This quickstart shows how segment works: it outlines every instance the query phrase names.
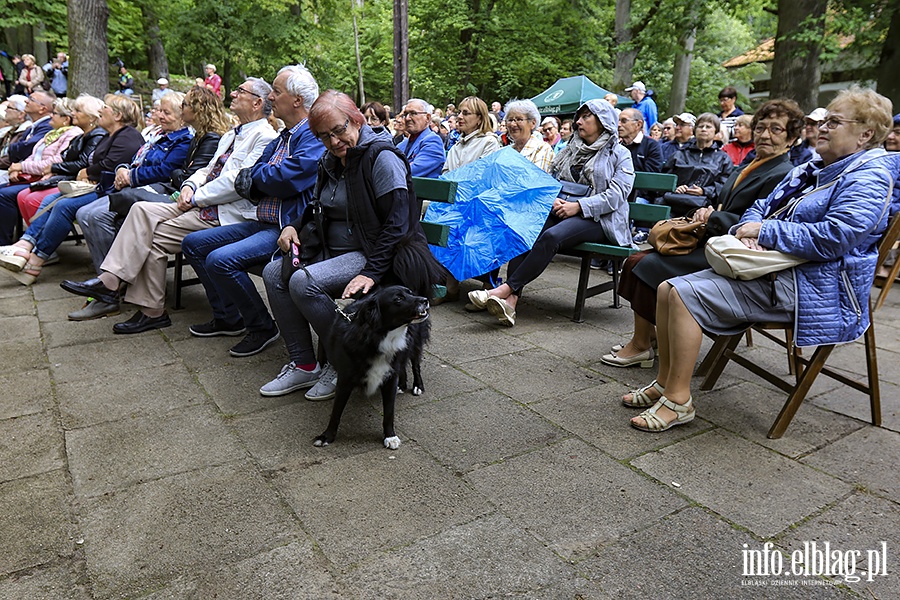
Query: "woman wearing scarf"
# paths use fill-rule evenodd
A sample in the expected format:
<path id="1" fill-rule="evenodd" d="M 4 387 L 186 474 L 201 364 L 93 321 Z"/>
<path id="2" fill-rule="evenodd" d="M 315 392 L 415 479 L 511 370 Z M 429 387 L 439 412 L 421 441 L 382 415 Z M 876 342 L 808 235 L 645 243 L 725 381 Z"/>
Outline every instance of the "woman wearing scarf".
<path id="1" fill-rule="evenodd" d="M 510 261 L 507 271 L 507 281 L 498 287 L 488 290 L 476 290 L 469 293 L 469 300 L 476 307 L 484 307 L 504 325 L 515 325 L 516 306 L 524 286 L 538 277 L 560 250 L 573 247 L 583 242 L 590 242 L 632 247 L 628 199 L 634 180 L 634 169 L 630 152 L 617 141 L 618 118 L 614 108 L 605 100 L 591 100 L 580 107 L 575 116 L 576 131 L 567 146 L 559 153 L 551 164 L 550 173 L 561 181 L 591 186 L 587 195 L 567 201 L 557 197 L 542 231 L 531 250 Z"/>
<path id="2" fill-rule="evenodd" d="M 759 322 L 792 323 L 798 348 L 852 342 L 869 328 L 869 297 L 878 255 L 877 243 L 886 227 L 890 206 L 894 158 L 881 147 L 891 127 L 891 101 L 875 92 L 854 87 L 840 92 L 827 108 L 827 116 L 818 129 L 816 148 L 819 158 L 794 168 L 766 199 L 757 200 L 729 231 L 751 250 L 777 250 L 807 261 L 771 278 L 765 277 L 747 281 L 725 278 L 710 269 L 665 281 L 658 289 L 657 323 L 660 364 L 656 382 L 623 397 L 626 407 L 651 407 L 630 420 L 633 427 L 646 432 L 661 432 L 695 419 L 690 383 L 705 331 L 715 335 L 734 335 Z"/>
<path id="3" fill-rule="evenodd" d="M 757 199 L 767 197 L 792 168 L 788 152 L 792 144 L 802 133 L 804 125 L 804 114 L 793 100 L 771 100 L 759 108 L 748 127 L 759 142 L 756 158 L 746 166 L 736 168 L 723 185 L 718 211 L 708 207 L 697 210 L 692 217 L 695 222 L 706 223 L 706 237 L 722 235 L 738 222 L 744 213 Z M 612 349 L 612 353 L 602 357 L 603 362 L 613 366 L 626 367 L 638 364 L 646 368 L 653 367 L 654 353 L 651 343 L 655 340 L 657 288 L 664 280 L 709 268 L 702 243 L 689 254 L 677 256 L 662 255 L 653 250 L 637 253 L 625 260 L 620 278 L 619 294 L 630 302 L 634 315 L 634 335 L 629 341 Z"/>

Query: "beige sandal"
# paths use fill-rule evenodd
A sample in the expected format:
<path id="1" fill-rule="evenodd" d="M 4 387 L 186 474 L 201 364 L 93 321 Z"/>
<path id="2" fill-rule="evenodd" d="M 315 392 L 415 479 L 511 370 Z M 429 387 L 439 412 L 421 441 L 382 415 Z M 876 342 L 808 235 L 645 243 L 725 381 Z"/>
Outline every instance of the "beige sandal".
<path id="1" fill-rule="evenodd" d="M 33 284 L 42 271 L 43 265 L 35 265 L 31 263 L 27 263 L 21 271 L 15 272 L 11 272 L 12 276 L 24 285 L 29 286 Z"/>
<path id="2" fill-rule="evenodd" d="M 623 397 L 622 404 L 628 407 L 637 408 L 645 408 L 653 406 L 658 400 L 658 398 L 651 398 L 645 393 L 650 389 L 656 389 L 662 398 L 664 392 L 664 388 L 655 379 L 651 384 L 629 392 L 632 396 L 632 401 L 630 402 Z"/>
<path id="3" fill-rule="evenodd" d="M 677 425 L 681 425 L 691 422 L 695 416 L 695 411 L 692 405 L 692 397 L 685 403 L 680 405 L 672 402 L 663 396 L 649 409 L 637 416 L 645 420 L 646 426 L 636 424 L 632 419 L 630 422 L 632 427 L 642 431 L 656 433 L 665 431 Z M 658 410 L 664 406 L 676 413 L 676 418 L 670 422 L 667 422 L 662 418 L 657 415 Z"/>
<path id="4" fill-rule="evenodd" d="M 13 245 L 9 246 L 0 247 L 0 266 L 8 270 L 15 272 L 20 271 L 24 268 L 31 253 L 30 251 L 18 246 Z"/>

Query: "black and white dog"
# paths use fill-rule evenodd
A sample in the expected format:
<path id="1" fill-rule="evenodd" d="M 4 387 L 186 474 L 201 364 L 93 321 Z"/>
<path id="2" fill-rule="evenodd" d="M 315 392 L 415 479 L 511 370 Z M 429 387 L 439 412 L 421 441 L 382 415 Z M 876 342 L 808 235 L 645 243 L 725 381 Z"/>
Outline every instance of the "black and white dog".
<path id="1" fill-rule="evenodd" d="M 395 401 L 402 370 L 405 381 L 405 360 L 412 357 L 414 380 L 413 394 L 422 389 L 421 375 L 418 365 L 424 341 L 427 337 L 428 300 L 401 286 L 390 286 L 372 292 L 348 306 L 343 315 L 338 314 L 325 342 L 328 359 L 337 372 L 336 393 L 332 413 L 327 429 L 315 439 L 314 446 L 326 446 L 335 440 L 343 411 L 352 392 L 357 386 L 365 386 L 366 395 L 371 395 L 380 388 L 383 404 L 384 447 L 396 449 L 401 443 L 394 430 Z"/>

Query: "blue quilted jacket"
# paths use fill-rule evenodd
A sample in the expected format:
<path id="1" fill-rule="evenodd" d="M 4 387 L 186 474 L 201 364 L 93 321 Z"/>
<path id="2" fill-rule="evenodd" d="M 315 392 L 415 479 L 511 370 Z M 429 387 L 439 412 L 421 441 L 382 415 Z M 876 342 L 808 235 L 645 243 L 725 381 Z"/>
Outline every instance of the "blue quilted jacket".
<path id="1" fill-rule="evenodd" d="M 859 152 L 820 169 L 811 179 L 815 188 L 794 205 L 785 219 L 761 220 L 777 194 L 803 167 L 795 168 L 766 199 L 759 199 L 744 215 L 741 222 L 762 222 L 759 238 L 760 245 L 809 260 L 793 269 L 796 293 L 795 336 L 796 344 L 801 347 L 850 342 L 860 337 L 869 326 L 868 300 L 877 260 L 877 243 L 886 226 L 891 198 L 891 186 L 895 169 L 893 157 L 880 148 Z"/>

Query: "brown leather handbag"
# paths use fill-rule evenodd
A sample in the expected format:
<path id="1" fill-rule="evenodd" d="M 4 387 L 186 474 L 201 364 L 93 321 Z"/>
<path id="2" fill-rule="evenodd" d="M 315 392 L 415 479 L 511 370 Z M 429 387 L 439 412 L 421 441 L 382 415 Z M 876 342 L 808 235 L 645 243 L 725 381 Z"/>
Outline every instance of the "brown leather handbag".
<path id="1" fill-rule="evenodd" d="M 704 238 L 706 233 L 706 224 L 692 221 L 690 217 L 681 217 L 658 222 L 651 229 L 649 235 L 648 242 L 660 255 L 686 255 L 695 250 Z"/>

